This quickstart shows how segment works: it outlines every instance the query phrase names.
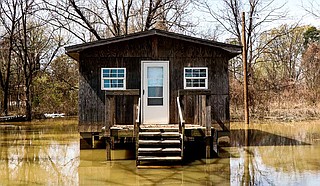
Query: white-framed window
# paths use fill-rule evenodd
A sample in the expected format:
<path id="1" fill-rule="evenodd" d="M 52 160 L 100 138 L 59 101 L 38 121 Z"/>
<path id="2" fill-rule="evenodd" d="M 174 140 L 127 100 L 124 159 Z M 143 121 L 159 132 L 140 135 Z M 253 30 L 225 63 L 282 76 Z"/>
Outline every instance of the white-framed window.
<path id="1" fill-rule="evenodd" d="M 184 70 L 184 89 L 207 89 L 208 87 L 208 68 L 206 67 L 185 67 Z"/>
<path id="2" fill-rule="evenodd" d="M 101 89 L 104 90 L 125 90 L 126 88 L 126 68 L 101 68 Z"/>

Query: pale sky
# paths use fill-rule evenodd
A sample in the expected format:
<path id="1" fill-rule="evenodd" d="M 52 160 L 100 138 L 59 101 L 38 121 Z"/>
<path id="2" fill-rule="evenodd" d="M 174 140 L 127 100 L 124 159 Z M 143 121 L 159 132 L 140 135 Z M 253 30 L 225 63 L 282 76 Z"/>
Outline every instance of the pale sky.
<path id="1" fill-rule="evenodd" d="M 310 24 L 314 26 L 319 27 L 320 25 L 320 20 L 318 20 L 313 16 L 307 13 L 307 12 L 305 9 L 305 8 L 310 7 L 310 2 L 313 0 L 277 0 L 274 2 L 280 5 L 286 3 L 285 7 L 284 7 L 288 12 L 288 20 L 285 20 L 284 23 L 288 22 L 289 23 L 293 23 L 300 22 L 301 25 L 306 25 Z M 320 0 L 315 0 L 318 1 Z M 320 9 L 319 12 L 320 14 Z"/>
<path id="2" fill-rule="evenodd" d="M 310 1 L 316 1 L 320 6 L 320 0 L 274 0 L 272 7 L 279 7 L 284 4 L 285 4 L 282 10 L 279 10 L 281 13 L 287 11 L 287 15 L 285 19 L 264 24 L 261 31 L 268 30 L 273 28 L 278 27 L 283 24 L 288 24 L 290 25 L 298 23 L 300 26 L 307 25 L 311 25 L 320 28 L 320 20 L 310 14 L 304 9 L 310 6 Z M 206 30 L 210 29 L 212 32 L 215 28 L 214 25 L 218 23 L 211 22 L 213 21 L 211 16 L 203 12 L 199 11 L 192 11 L 198 16 L 200 22 L 199 29 L 202 30 Z M 223 7 L 222 0 L 208 0 L 209 1 L 213 9 L 217 9 L 214 11 L 217 11 Z M 225 39 L 230 37 L 227 32 L 221 32 L 219 35 L 218 40 L 224 42 Z M 320 7 L 317 7 L 319 13 L 320 15 Z M 259 15 L 257 15 L 257 19 L 259 19 Z"/>

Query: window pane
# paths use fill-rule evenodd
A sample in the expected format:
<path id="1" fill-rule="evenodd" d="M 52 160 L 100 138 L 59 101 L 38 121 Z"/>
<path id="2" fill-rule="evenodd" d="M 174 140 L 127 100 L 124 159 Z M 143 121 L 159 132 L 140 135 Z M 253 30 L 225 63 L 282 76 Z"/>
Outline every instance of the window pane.
<path id="1" fill-rule="evenodd" d="M 163 97 L 163 87 L 148 87 L 148 97 Z"/>
<path id="2" fill-rule="evenodd" d="M 186 87 L 192 87 L 192 84 L 191 79 L 186 79 Z"/>
<path id="3" fill-rule="evenodd" d="M 193 87 L 200 87 L 200 83 L 198 79 L 193 79 Z"/>
<path id="4" fill-rule="evenodd" d="M 148 67 L 147 70 L 147 78 L 150 79 L 163 79 L 163 67 Z"/>
<path id="5" fill-rule="evenodd" d="M 190 69 L 185 69 L 185 77 L 192 77 L 192 70 Z"/>
<path id="6" fill-rule="evenodd" d="M 107 69 L 103 69 L 103 77 L 109 77 L 109 70 Z"/>
<path id="7" fill-rule="evenodd" d="M 200 69 L 200 77 L 206 77 L 206 69 Z"/>
<path id="8" fill-rule="evenodd" d="M 200 79 L 200 87 L 205 87 L 205 79 Z"/>
<path id="9" fill-rule="evenodd" d="M 120 74 L 124 74 L 124 69 L 118 69 L 118 73 Z"/>
<path id="10" fill-rule="evenodd" d="M 193 69 L 193 77 L 200 77 L 200 70 L 198 69 Z"/>
<path id="11" fill-rule="evenodd" d="M 110 80 L 104 80 L 104 88 L 110 88 Z"/>
<path id="12" fill-rule="evenodd" d="M 163 86 L 163 79 L 148 79 L 148 86 Z"/>
<path id="13" fill-rule="evenodd" d="M 148 67 L 147 75 L 148 81 L 148 86 L 162 86 L 163 84 L 163 67 Z"/>
<path id="14" fill-rule="evenodd" d="M 110 73 L 109 72 L 109 69 L 103 69 L 103 73 L 106 74 Z"/>
<path id="15" fill-rule="evenodd" d="M 163 104 L 163 98 L 148 98 L 148 106 L 162 106 Z"/>

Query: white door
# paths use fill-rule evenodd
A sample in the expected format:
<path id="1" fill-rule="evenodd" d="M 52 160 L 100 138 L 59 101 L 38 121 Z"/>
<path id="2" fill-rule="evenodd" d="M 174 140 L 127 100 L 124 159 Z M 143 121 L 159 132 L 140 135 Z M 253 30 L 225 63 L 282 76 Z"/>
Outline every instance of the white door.
<path id="1" fill-rule="evenodd" d="M 141 80 L 142 90 L 142 121 L 143 124 L 169 124 L 169 65 L 169 61 L 142 61 L 142 76 Z"/>

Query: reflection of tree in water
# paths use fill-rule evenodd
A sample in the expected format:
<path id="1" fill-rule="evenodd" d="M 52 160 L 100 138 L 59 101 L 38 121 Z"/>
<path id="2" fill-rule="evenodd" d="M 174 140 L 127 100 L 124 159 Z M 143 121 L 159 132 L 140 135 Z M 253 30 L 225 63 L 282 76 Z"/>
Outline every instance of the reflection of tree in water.
<path id="1" fill-rule="evenodd" d="M 231 146 L 235 147 L 248 146 L 283 146 L 302 145 L 309 145 L 309 144 L 302 141 L 291 138 L 284 136 L 271 133 L 259 130 L 251 129 L 246 130 L 231 130 Z M 245 134 L 247 131 L 248 135 L 248 143 L 246 144 Z"/>
<path id="2" fill-rule="evenodd" d="M 78 185 L 78 175 L 77 170 L 79 163 L 79 139 L 78 134 L 60 131 L 54 131 L 54 133 L 50 133 L 45 130 L 14 130 L 9 132 L 5 132 L 0 139 L 1 146 L 0 169 L 6 171 L 0 171 L 0 178 L 6 178 L 8 183 L 31 184 L 48 184 L 59 185 L 63 184 L 74 185 Z"/>

